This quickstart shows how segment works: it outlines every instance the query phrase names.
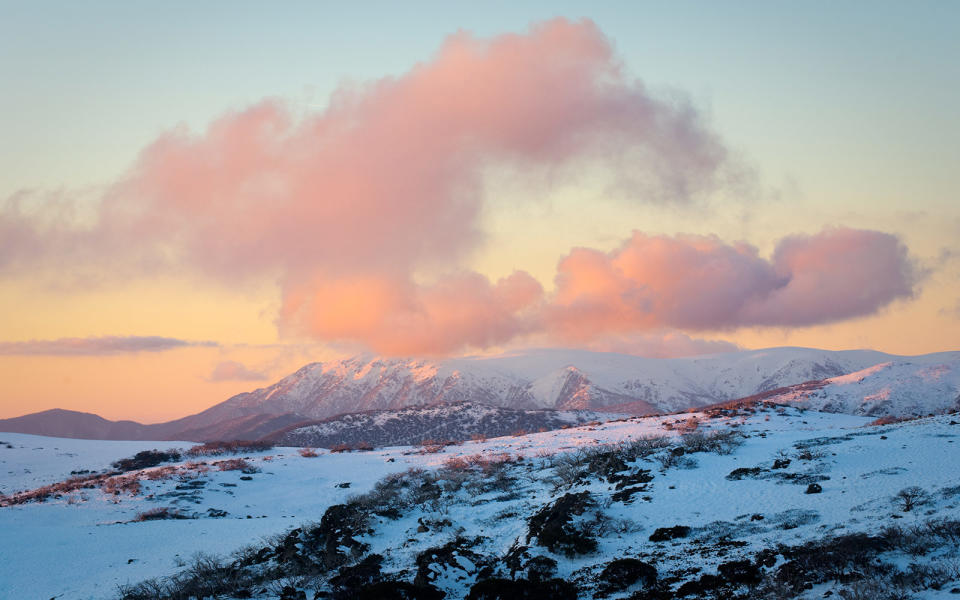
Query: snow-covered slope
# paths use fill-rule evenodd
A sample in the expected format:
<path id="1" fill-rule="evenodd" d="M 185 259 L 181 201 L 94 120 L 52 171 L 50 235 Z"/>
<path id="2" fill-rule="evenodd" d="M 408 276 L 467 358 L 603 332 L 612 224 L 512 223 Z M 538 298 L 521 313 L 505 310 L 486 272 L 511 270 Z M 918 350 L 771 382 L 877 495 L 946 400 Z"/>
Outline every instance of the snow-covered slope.
<path id="1" fill-rule="evenodd" d="M 960 351 L 901 360 L 887 361 L 858 371 L 824 380 L 821 385 L 801 386 L 768 398 L 776 402 L 787 402 L 822 411 L 861 415 L 902 417 L 938 414 L 960 408 Z"/>
<path id="2" fill-rule="evenodd" d="M 334 598 L 358 597 L 356 588 L 379 579 L 394 588 L 418 582 L 460 599 L 485 580 L 508 587 L 532 581 L 535 566 L 585 598 L 886 598 L 897 584 L 900 597 L 947 599 L 960 582 L 956 536 L 960 534 L 960 467 L 951 459 L 960 429 L 954 414 L 878 427 L 864 427 L 871 418 L 759 406 L 711 413 L 639 418 L 543 433 L 470 442 L 425 454 L 407 446 L 303 458 L 293 448 L 246 454 L 247 471 L 221 470 L 216 459 L 142 471 L 137 494 L 83 488 L 45 501 L 0 507 L 0 598 L 117 598 L 120 585 L 181 573 L 181 579 L 155 582 L 140 591 L 187 583 L 194 573 L 207 573 L 212 586 L 237 576 L 261 578 L 257 584 L 220 597 L 277 600 L 283 586 L 291 586 L 289 597 L 320 592 Z M 54 465 L 63 440 L 11 434 L 0 449 L 26 469 Z M 694 418 L 700 431 L 736 432 L 743 444 L 720 452 L 700 451 L 678 433 L 691 425 Z M 95 467 L 135 449 L 86 440 L 70 446 Z M 536 516 L 553 518 L 561 537 L 553 547 L 544 529 L 535 529 Z M 136 520 L 165 507 L 182 519 Z M 912 490 L 916 505 L 907 509 L 900 492 Z M 653 566 L 656 580 L 634 577 L 647 571 L 638 562 Z M 562 544 L 576 535 L 589 542 L 581 548 Z M 292 576 L 307 565 L 316 569 L 311 576 Z M 314 564 L 322 552 L 334 567 Z M 650 442 L 648 436 L 667 436 L 664 444 Z"/>
<path id="3" fill-rule="evenodd" d="M 350 412 L 391 409 L 444 402 L 470 401 L 515 408 L 600 409 L 629 405 L 637 412 L 668 412 L 711 404 L 810 380 L 833 377 L 899 358 L 875 351 L 829 351 L 800 348 L 779 348 L 676 359 L 653 359 L 621 354 L 552 349 L 534 350 L 484 357 L 472 357 L 433 361 L 358 357 L 331 362 L 310 364 L 269 387 L 236 396 L 192 418 L 202 421 L 260 413 L 293 413 L 319 419 Z"/>

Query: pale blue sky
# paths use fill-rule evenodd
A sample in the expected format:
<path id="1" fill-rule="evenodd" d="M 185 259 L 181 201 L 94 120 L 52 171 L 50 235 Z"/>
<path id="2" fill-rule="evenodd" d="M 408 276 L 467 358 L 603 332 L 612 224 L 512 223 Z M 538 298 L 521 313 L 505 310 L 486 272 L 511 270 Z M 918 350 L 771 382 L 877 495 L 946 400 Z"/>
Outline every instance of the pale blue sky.
<path id="1" fill-rule="evenodd" d="M 269 95 L 282 97 L 304 105 L 322 107 L 329 92 L 344 78 L 362 80 L 402 71 L 433 53 L 444 36 L 462 27 L 484 35 L 523 30 L 529 22 L 558 15 L 592 17 L 614 42 L 630 71 L 654 88 L 675 88 L 690 95 L 731 146 L 744 153 L 771 186 L 793 181 L 810 197 L 846 197 L 853 207 L 913 205 L 944 208 L 957 201 L 954 167 L 960 158 L 960 2 L 604 2 L 491 2 L 474 4 L 439 2 L 281 2 L 3 2 L 0 23 L 0 162 L 0 197 L 22 188 L 70 188 L 106 182 L 120 173 L 157 133 L 182 122 L 198 129 L 225 109 L 242 107 Z"/>

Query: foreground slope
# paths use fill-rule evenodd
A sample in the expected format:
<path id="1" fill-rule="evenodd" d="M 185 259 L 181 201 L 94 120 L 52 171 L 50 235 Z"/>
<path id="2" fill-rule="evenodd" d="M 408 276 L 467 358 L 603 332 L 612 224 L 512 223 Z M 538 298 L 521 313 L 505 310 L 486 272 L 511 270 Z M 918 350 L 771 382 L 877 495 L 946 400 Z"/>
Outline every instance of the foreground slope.
<path id="1" fill-rule="evenodd" d="M 0 528 L 13 543 L 0 544 L 0 597 L 114 598 L 121 583 L 127 598 L 154 597 L 137 581 L 182 572 L 176 579 L 154 582 L 161 595 L 174 595 L 173 587 L 194 585 L 196 575 L 234 582 L 220 597 L 280 598 L 284 589 L 354 598 L 360 589 L 385 581 L 392 590 L 415 585 L 461 599 L 479 587 L 528 585 L 536 579 L 560 580 L 580 598 L 754 597 L 820 598 L 893 575 L 911 597 L 934 597 L 960 585 L 960 575 L 942 567 L 958 560 L 956 543 L 942 544 L 943 536 L 960 535 L 954 522 L 960 519 L 960 468 L 953 460 L 960 424 L 952 414 L 883 426 L 865 426 L 870 418 L 763 406 L 670 416 L 641 418 L 445 447 L 434 453 L 407 447 L 305 457 L 288 448 L 247 455 L 244 470 L 221 470 L 223 457 L 170 465 L 138 472 L 139 493 L 105 494 L 102 489 L 82 489 L 44 501 L 0 507 Z M 0 436 L 17 451 L 30 447 L 39 461 L 59 440 L 21 436 Z M 851 543 L 858 549 L 841 564 L 823 562 Z M 898 493 L 917 486 L 916 504 L 907 511 Z M 184 519 L 136 521 L 149 513 L 173 512 Z M 224 560 L 191 558 L 198 551 L 224 556 Z M 715 448 L 703 442 L 714 434 L 727 441 Z M 682 437 L 694 427 L 707 437 Z"/>

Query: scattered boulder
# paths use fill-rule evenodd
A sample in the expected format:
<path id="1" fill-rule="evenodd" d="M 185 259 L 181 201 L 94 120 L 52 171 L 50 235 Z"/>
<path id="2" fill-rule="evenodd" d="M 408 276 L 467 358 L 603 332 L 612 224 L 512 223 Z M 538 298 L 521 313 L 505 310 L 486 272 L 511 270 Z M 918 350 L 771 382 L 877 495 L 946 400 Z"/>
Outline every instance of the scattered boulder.
<path id="1" fill-rule="evenodd" d="M 573 583 L 560 579 L 553 579 L 536 582 L 524 579 L 513 580 L 498 578 L 490 578 L 476 583 L 471 589 L 466 600 L 578 600 L 578 589 Z"/>
<path id="2" fill-rule="evenodd" d="M 483 538 L 468 539 L 459 537 L 444 545 L 425 550 L 416 557 L 417 573 L 413 583 L 418 586 L 430 586 L 442 574 L 446 577 L 451 577 L 455 579 L 471 579 L 475 577 L 482 566 L 486 564 L 487 560 L 470 549 L 482 544 Z"/>
<path id="3" fill-rule="evenodd" d="M 816 483 L 810 483 L 806 489 L 805 494 L 818 494 L 822 492 L 822 486 Z"/>
<path id="4" fill-rule="evenodd" d="M 533 582 L 538 582 L 545 581 L 551 578 L 556 574 L 558 566 L 557 561 L 546 556 L 535 556 L 528 561 L 524 566 L 527 578 Z"/>
<path id="5" fill-rule="evenodd" d="M 571 522 L 573 517 L 581 514 L 594 503 L 589 492 L 567 493 L 553 503 L 546 506 L 529 519 L 529 530 L 527 541 L 536 538 L 538 545 L 548 548 L 551 552 L 560 553 L 570 557 L 595 551 L 598 543 L 589 531 L 575 527 Z"/>
<path id="6" fill-rule="evenodd" d="M 305 591 L 296 589 L 292 586 L 284 586 L 281 591 L 281 596 L 280 594 L 279 600 L 307 600 L 307 597 Z"/>
<path id="7" fill-rule="evenodd" d="M 677 525 L 677 526 L 662 528 L 657 528 L 653 534 L 649 538 L 650 541 L 656 542 L 660 542 L 687 537 L 691 533 L 691 528 L 687 526 Z"/>
<path id="8" fill-rule="evenodd" d="M 703 598 L 710 592 L 712 592 L 724 586 L 724 581 L 720 576 L 709 574 L 705 574 L 697 580 L 688 581 L 680 586 L 677 590 L 675 595 L 679 598 L 690 596 L 694 596 L 698 598 Z"/>
<path id="9" fill-rule="evenodd" d="M 600 588 L 604 593 L 623 591 L 638 583 L 645 587 L 649 587 L 656 582 L 658 573 L 654 566 L 634 558 L 616 559 L 609 563 L 600 574 Z"/>
<path id="10" fill-rule="evenodd" d="M 729 480 L 740 480 L 746 478 L 755 478 L 765 471 L 762 467 L 755 467 L 749 468 L 743 467 L 745 468 L 738 468 L 730 472 L 725 478 Z"/>
<path id="11" fill-rule="evenodd" d="M 377 554 L 370 554 L 354 565 L 340 567 L 338 575 L 330 579 L 329 583 L 334 587 L 349 593 L 353 591 L 381 580 L 381 566 L 384 556 Z"/>
<path id="12" fill-rule="evenodd" d="M 752 585 L 760 582 L 762 575 L 759 567 L 747 560 L 740 560 L 723 563 L 718 566 L 718 572 L 721 577 L 732 584 L 741 585 Z"/>
<path id="13" fill-rule="evenodd" d="M 442 600 L 446 597 L 443 592 L 430 585 L 417 585 L 402 581 L 382 581 L 366 585 L 358 589 L 353 590 L 349 598 L 357 600 Z"/>

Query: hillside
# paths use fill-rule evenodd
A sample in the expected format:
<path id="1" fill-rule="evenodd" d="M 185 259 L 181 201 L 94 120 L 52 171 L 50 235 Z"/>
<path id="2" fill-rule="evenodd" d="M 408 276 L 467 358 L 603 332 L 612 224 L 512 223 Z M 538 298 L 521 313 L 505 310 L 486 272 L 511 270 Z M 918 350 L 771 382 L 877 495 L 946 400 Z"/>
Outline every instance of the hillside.
<path id="1" fill-rule="evenodd" d="M 464 441 L 473 438 L 493 437 L 559 429 L 592 421 L 609 420 L 615 415 L 585 411 L 522 410 L 497 407 L 469 402 L 455 403 L 342 415 L 322 421 L 295 425 L 270 435 L 269 439 L 278 444 L 288 446 L 308 446 L 326 448 L 343 445 L 351 446 L 364 445 L 385 446 L 414 445 L 426 440 L 441 441 Z"/>
<path id="2" fill-rule="evenodd" d="M 771 401 L 789 403 L 821 411 L 862 415 L 904 417 L 939 414 L 952 410 L 960 409 L 960 353 L 949 353 L 940 361 L 899 360 L 881 363 L 852 373 L 823 380 L 819 385 L 799 386 L 770 397 Z"/>
<path id="3" fill-rule="evenodd" d="M 0 511 L 0 528 L 13 540 L 33 540 L 30 544 L 0 544 L 0 596 L 142 599 L 205 591 L 223 598 L 269 599 L 306 597 L 507 598 L 552 589 L 547 597 L 624 599 L 889 597 L 940 598 L 960 585 L 960 573 L 950 567 L 959 561 L 960 517 L 957 464 L 947 459 L 960 435 L 960 422 L 950 415 L 883 426 L 865 426 L 869 418 L 758 404 L 752 408 L 660 417 L 639 417 L 558 431 L 470 442 L 429 453 L 406 447 L 308 457 L 285 448 L 245 453 L 241 464 L 216 456 L 118 475 L 124 482 L 83 489 L 21 504 L 11 492 Z M 1 438 L 0 453 L 17 464 L 48 463 L 62 440 L 12 434 Z M 103 458 L 102 441 L 72 441 L 72 454 Z M 49 557 L 57 556 L 57 569 L 49 569 Z"/>

